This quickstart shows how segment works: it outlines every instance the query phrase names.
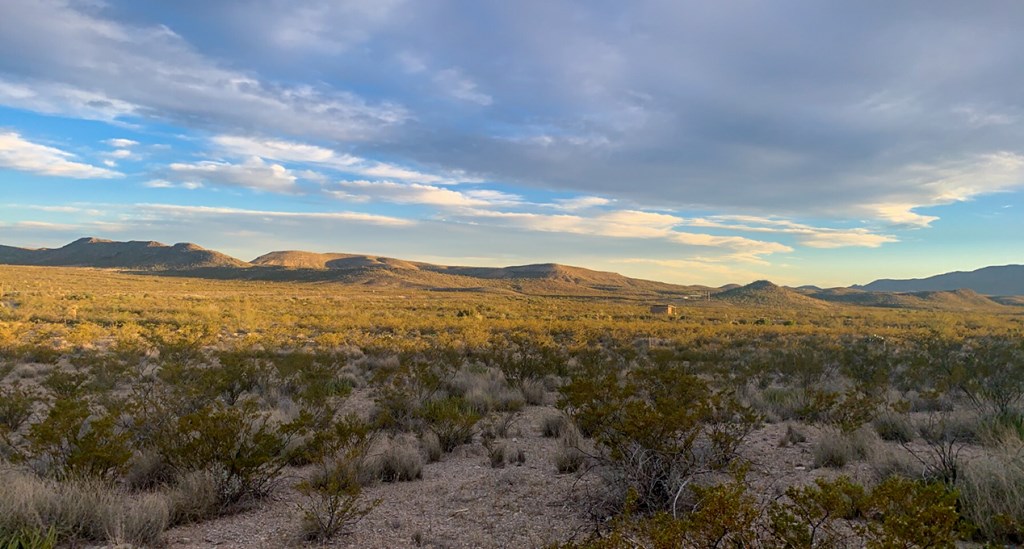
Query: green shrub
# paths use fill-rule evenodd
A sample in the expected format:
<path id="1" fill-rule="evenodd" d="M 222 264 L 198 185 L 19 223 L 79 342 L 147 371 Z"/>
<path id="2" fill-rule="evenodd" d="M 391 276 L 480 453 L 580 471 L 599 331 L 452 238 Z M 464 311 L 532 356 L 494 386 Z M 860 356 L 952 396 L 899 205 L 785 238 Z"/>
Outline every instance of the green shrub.
<path id="1" fill-rule="evenodd" d="M 287 451 L 291 441 L 305 432 L 306 417 L 289 424 L 273 425 L 265 413 L 260 412 L 254 402 L 247 401 L 235 406 L 229 406 L 220 401 L 216 401 L 195 412 L 179 417 L 159 439 L 157 448 L 167 463 L 179 473 L 208 470 L 213 474 L 220 500 L 225 508 L 246 500 L 265 496 L 278 479 L 289 458 Z"/>
<path id="2" fill-rule="evenodd" d="M 57 533 L 55 528 L 51 527 L 46 530 L 30 528 L 23 528 L 10 532 L 0 529 L 0 549 L 55 549 L 57 546 Z"/>
<path id="3" fill-rule="evenodd" d="M 112 478 L 119 475 L 127 466 L 132 454 L 129 444 L 130 435 L 118 428 L 119 413 L 115 411 L 96 410 L 84 398 L 68 397 L 56 401 L 47 414 L 46 418 L 30 427 L 26 438 L 33 455 L 42 460 L 45 468 L 58 479 L 73 476 L 82 476 L 96 478 Z"/>
<path id="4" fill-rule="evenodd" d="M 775 502 L 768 507 L 768 516 L 771 536 L 781 547 L 840 547 L 848 531 L 842 521 L 858 518 L 865 496 L 865 490 L 845 476 L 834 480 L 816 479 L 814 485 L 803 487 L 791 487 L 786 490 L 787 501 Z"/>
<path id="5" fill-rule="evenodd" d="M 873 489 L 862 505 L 862 514 L 868 519 L 859 527 L 866 540 L 866 547 L 872 549 L 886 549 L 894 547 L 944 547 L 952 549 L 963 536 L 969 533 L 969 529 L 961 520 L 956 508 L 957 494 L 948 490 L 940 483 L 929 483 L 917 482 L 897 477 L 891 477 Z"/>
<path id="6" fill-rule="evenodd" d="M 450 452 L 458 446 L 471 442 L 475 433 L 475 426 L 481 417 L 462 397 L 450 397 L 442 399 L 429 401 L 419 410 L 418 416 L 425 422 L 427 428 L 437 436 L 441 447 L 444 452 Z"/>
<path id="7" fill-rule="evenodd" d="M 683 483 L 697 472 L 724 468 L 734 458 L 737 445 L 758 423 L 756 415 L 736 402 L 730 395 L 714 392 L 705 380 L 674 363 L 640 367 L 629 371 L 621 379 L 615 370 L 598 362 L 582 368 L 562 390 L 562 404 L 583 433 L 591 435 L 601 452 L 611 490 L 609 504 L 620 507 L 629 492 L 637 494 L 639 509 L 643 512 L 663 510 L 670 507 Z"/>
<path id="8" fill-rule="evenodd" d="M 325 541 L 351 531 L 352 527 L 377 506 L 380 500 L 369 502 L 363 501 L 360 483 L 353 473 L 354 469 L 350 464 L 338 463 L 315 478 L 298 483 L 297 489 L 304 499 L 298 503 L 302 516 L 302 535 L 305 539 Z"/>

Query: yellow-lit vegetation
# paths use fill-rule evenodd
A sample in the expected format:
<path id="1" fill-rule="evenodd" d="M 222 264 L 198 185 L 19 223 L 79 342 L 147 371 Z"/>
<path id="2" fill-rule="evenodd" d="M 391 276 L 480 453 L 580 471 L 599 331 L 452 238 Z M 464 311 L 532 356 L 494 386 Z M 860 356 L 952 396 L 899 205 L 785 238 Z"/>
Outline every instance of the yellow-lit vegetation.
<path id="1" fill-rule="evenodd" d="M 378 502 L 363 495 L 364 488 L 378 483 L 418 482 L 425 467 L 464 445 L 482 444 L 495 470 L 528 460 L 511 442 L 518 415 L 528 406 L 551 406 L 536 435 L 558 440 L 550 474 L 579 474 L 594 479 L 586 511 L 596 518 L 593 534 L 567 544 L 590 547 L 912 547 L 952 547 L 959 540 L 1024 543 L 1024 338 L 1024 310 L 962 313 L 839 306 L 778 309 L 696 302 L 669 315 L 650 314 L 650 302 L 627 294 L 617 299 L 412 290 L 342 284 L 206 280 L 81 269 L 0 266 L 0 547 L 41 547 L 78 543 L 156 544 L 166 528 L 249 509 L 286 485 L 303 496 L 295 517 L 297 538 L 321 540 L 351 532 Z M 753 489 L 746 444 L 753 431 L 784 421 L 787 433 L 772 448 L 807 444 L 822 472 L 769 498 Z M 877 477 L 855 481 L 828 471 L 870 461 Z M 356 392 L 370 404 L 359 409 Z"/>

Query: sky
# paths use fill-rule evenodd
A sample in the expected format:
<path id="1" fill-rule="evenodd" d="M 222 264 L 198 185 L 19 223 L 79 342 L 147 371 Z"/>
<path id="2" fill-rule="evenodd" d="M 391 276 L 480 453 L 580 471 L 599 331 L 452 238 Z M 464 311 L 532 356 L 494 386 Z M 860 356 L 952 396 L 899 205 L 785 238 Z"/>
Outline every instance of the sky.
<path id="1" fill-rule="evenodd" d="M 974 2 L 920 1 L 879 2 L 639 0 L 635 1 L 497 0 L 280 0 L 140 2 L 131 0 L 0 0 L 0 244 L 55 248 L 80 237 L 196 243 L 247 260 L 276 249 L 363 253 L 448 264 L 492 266 L 558 262 L 676 283 L 719 285 L 769 279 L 781 284 L 835 286 L 1024 262 L 1024 3 L 1015 0 Z"/>

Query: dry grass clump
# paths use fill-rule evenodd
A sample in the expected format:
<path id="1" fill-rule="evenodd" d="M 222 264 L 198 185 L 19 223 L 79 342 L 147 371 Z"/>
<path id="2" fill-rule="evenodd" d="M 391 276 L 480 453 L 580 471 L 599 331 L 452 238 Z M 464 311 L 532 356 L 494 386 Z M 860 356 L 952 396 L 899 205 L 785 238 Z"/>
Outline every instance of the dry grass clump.
<path id="1" fill-rule="evenodd" d="M 560 437 L 570 424 L 568 418 L 561 412 L 553 412 L 544 416 L 541 426 L 542 436 L 550 438 Z"/>
<path id="2" fill-rule="evenodd" d="M 523 396 L 527 404 L 537 406 L 545 404 L 546 396 L 546 389 L 543 381 L 535 379 L 528 379 L 523 381 L 520 388 Z"/>
<path id="3" fill-rule="evenodd" d="M 882 440 L 904 443 L 912 441 L 916 436 L 916 430 L 914 425 L 907 416 L 901 414 L 891 413 L 885 413 L 877 417 L 872 423 L 876 432 Z"/>
<path id="4" fill-rule="evenodd" d="M 17 471 L 0 472 L 0 532 L 52 532 L 56 539 L 64 543 L 78 540 L 147 546 L 155 544 L 170 523 L 170 506 L 166 495 L 158 493 L 128 494 L 101 482 L 69 480 L 59 483 L 42 479 L 28 473 Z"/>
<path id="5" fill-rule="evenodd" d="M 814 467 L 819 468 L 823 467 L 836 468 L 841 468 L 849 463 L 866 459 L 871 455 L 874 445 L 874 441 L 869 431 L 862 429 L 849 434 L 836 429 L 824 429 L 812 449 Z"/>
<path id="6" fill-rule="evenodd" d="M 971 443 L 977 443 L 981 442 L 985 422 L 977 415 L 961 413 L 955 414 L 951 413 L 934 415 L 918 423 L 918 431 L 922 438 L 930 444 L 940 444 L 946 442 Z"/>
<path id="7" fill-rule="evenodd" d="M 871 457 L 871 466 L 881 481 L 894 476 L 912 480 L 928 480 L 930 476 L 929 469 L 916 458 L 905 450 L 890 448 L 881 448 Z"/>
<path id="8" fill-rule="evenodd" d="M 216 516 L 220 513 L 220 498 L 217 488 L 217 480 L 211 471 L 194 471 L 180 476 L 168 492 L 170 503 L 170 521 L 173 525 L 197 522 Z"/>
<path id="9" fill-rule="evenodd" d="M 440 441 L 437 435 L 431 431 L 425 431 L 420 437 L 420 447 L 422 452 L 428 463 L 433 463 L 439 461 L 443 453 Z"/>
<path id="10" fill-rule="evenodd" d="M 109 513 L 105 522 L 106 539 L 116 545 L 141 546 L 146 546 L 158 539 L 170 524 L 170 508 L 167 497 L 162 494 L 151 493 L 138 495 L 127 500 L 123 499 L 109 508 Z"/>
<path id="11" fill-rule="evenodd" d="M 786 447 L 807 441 L 806 435 L 791 424 L 788 424 L 785 433 L 778 443 L 779 447 Z"/>
<path id="12" fill-rule="evenodd" d="M 1019 442 L 1014 447 L 1004 447 L 989 455 L 968 461 L 962 466 L 956 482 L 962 514 L 974 524 L 987 540 L 1013 544 L 1024 543 L 1024 454 Z"/>
<path id="13" fill-rule="evenodd" d="M 752 408 L 764 416 L 765 420 L 771 423 L 776 423 L 782 421 L 787 421 L 801 418 L 810 403 L 805 392 L 801 388 L 778 387 L 770 387 L 762 390 L 754 387 L 746 387 L 745 402 Z"/>
<path id="14" fill-rule="evenodd" d="M 559 473 L 572 473 L 580 470 L 584 464 L 586 459 L 586 454 L 581 450 L 582 436 L 577 427 L 570 422 L 566 421 L 566 425 L 561 432 L 559 440 L 559 447 L 554 456 L 555 466 Z"/>
<path id="15" fill-rule="evenodd" d="M 462 396 L 470 407 L 479 414 L 486 414 L 492 411 L 518 411 L 525 405 L 526 401 L 521 391 L 509 385 L 504 374 L 497 368 L 463 367 L 455 375 L 449 384 L 449 391 L 456 396 Z"/>
<path id="16" fill-rule="evenodd" d="M 173 484 L 175 477 L 174 471 L 163 457 L 158 452 L 148 451 L 139 454 L 133 457 L 123 479 L 125 486 L 132 491 L 150 490 Z"/>
<path id="17" fill-rule="evenodd" d="M 504 443 L 496 442 L 492 442 L 485 446 L 488 452 L 489 461 L 491 468 L 502 468 L 505 466 L 508 456 L 508 449 Z"/>
<path id="18" fill-rule="evenodd" d="M 406 435 L 393 438 L 384 438 L 371 450 L 370 454 L 364 461 L 363 465 L 373 477 L 384 482 L 393 482 L 412 481 L 422 478 L 423 457 L 420 451 L 419 444 L 415 437 Z"/>

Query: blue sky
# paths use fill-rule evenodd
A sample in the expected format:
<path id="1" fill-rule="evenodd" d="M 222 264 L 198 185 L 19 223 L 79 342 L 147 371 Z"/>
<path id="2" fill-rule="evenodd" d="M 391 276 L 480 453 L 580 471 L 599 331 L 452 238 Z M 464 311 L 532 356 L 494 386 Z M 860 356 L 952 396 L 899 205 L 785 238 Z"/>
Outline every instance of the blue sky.
<path id="1" fill-rule="evenodd" d="M 246 259 L 278 249 L 368 253 L 452 264 L 503 265 L 554 261 L 678 283 L 724 284 L 766 278 L 786 284 L 842 285 L 1024 261 L 1024 72 L 1019 68 L 1024 10 L 1022 2 L 861 2 L 842 5 L 812 1 L 463 2 L 410 0 L 174 2 L 77 0 L 0 0 L 0 244 L 56 247 L 81 236 L 196 243 Z"/>

